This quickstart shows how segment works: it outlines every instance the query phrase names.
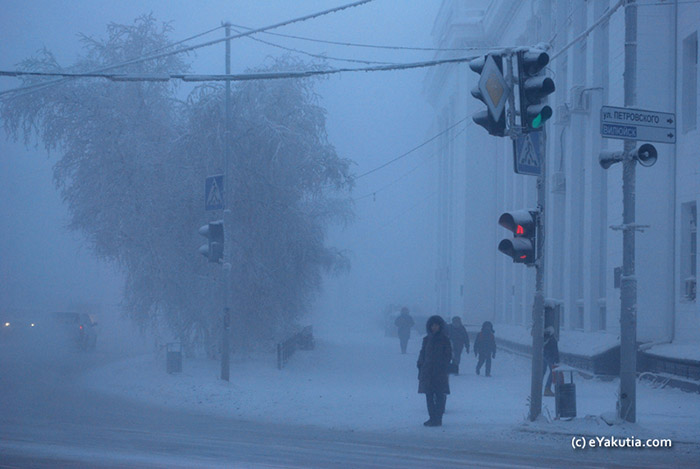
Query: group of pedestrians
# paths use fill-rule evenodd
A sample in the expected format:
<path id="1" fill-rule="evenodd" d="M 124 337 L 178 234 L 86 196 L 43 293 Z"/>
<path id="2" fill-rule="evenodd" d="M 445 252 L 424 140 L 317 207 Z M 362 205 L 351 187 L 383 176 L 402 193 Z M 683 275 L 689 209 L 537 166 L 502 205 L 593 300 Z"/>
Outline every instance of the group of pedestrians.
<path id="1" fill-rule="evenodd" d="M 460 318 L 455 316 L 449 326 L 438 314 L 429 318 L 426 323 L 426 334 L 423 339 L 417 362 L 419 386 L 418 393 L 425 394 L 429 418 L 423 425 L 428 426 L 441 426 L 447 395 L 450 394 L 449 379 L 450 372 L 458 375 L 462 349 L 469 353 L 470 346 L 469 335 Z M 485 321 L 475 339 L 473 349 L 475 355 L 478 359 L 475 371 L 478 376 L 482 368 L 485 364 L 485 377 L 491 377 L 491 361 L 496 354 L 495 332 L 491 321 Z M 544 345 L 544 372 L 550 371 L 544 392 L 544 396 L 554 396 L 551 389 L 553 369 L 559 361 L 558 347 L 552 326 L 545 328 Z M 405 355 L 411 329 L 415 323 L 405 306 L 395 321 L 400 341 L 401 353 Z"/>

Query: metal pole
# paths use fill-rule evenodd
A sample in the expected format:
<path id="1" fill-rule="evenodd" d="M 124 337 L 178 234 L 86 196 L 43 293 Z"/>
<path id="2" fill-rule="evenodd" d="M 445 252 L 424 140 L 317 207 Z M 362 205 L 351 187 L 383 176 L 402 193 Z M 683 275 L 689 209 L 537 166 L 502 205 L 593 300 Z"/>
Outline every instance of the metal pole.
<path id="1" fill-rule="evenodd" d="M 544 223 L 544 212 L 546 188 L 546 136 L 543 129 L 540 134 L 541 172 L 537 179 L 537 189 L 538 211 L 536 233 L 537 244 L 535 248 L 537 254 L 535 295 L 532 313 L 532 338 L 531 390 L 529 420 L 534 421 L 541 414 L 542 400 L 543 354 L 544 294 L 544 240 L 545 236 Z M 513 62 L 514 53 L 510 52 L 506 62 L 506 80 L 511 91 L 509 99 L 509 110 L 508 121 L 510 129 L 509 135 L 513 139 L 517 139 L 521 132 L 515 125 L 515 117 L 516 111 L 515 107 L 514 86 L 515 80 Z"/>
<path id="2" fill-rule="evenodd" d="M 230 123 L 231 119 L 230 104 L 230 97 L 231 91 L 230 80 L 227 79 L 225 86 L 225 111 L 224 154 L 224 214 L 223 218 L 224 222 L 224 263 L 222 267 L 223 287 L 223 295 L 224 315 L 223 320 L 224 324 L 223 331 L 221 366 L 221 379 L 229 382 L 230 370 L 229 350 L 230 322 L 229 303 L 228 294 L 230 283 L 231 257 L 230 208 L 229 209 L 231 186 L 229 175 L 230 135 Z M 230 64 L 230 39 L 227 39 L 225 49 L 225 60 L 226 76 L 230 75 L 231 71 Z M 225 27 L 226 38 L 230 36 L 230 24 L 226 22 Z"/>
<path id="3" fill-rule="evenodd" d="M 636 338 L 637 287 L 635 273 L 635 183 L 636 161 L 629 156 L 636 146 L 636 140 L 625 140 L 624 145 L 625 156 L 623 160 L 623 268 L 621 282 L 621 302 L 620 325 L 621 331 L 620 354 L 620 385 L 617 408 L 619 418 L 631 422 L 636 422 L 636 355 L 637 351 Z M 625 7 L 625 57 L 624 84 L 624 103 L 626 107 L 634 106 L 636 102 L 637 18 L 637 8 L 634 0 L 629 0 Z"/>
<path id="4" fill-rule="evenodd" d="M 541 155 L 541 173 L 537 179 L 537 195 L 538 205 L 537 228 L 537 244 L 536 249 L 537 255 L 536 266 L 536 281 L 532 315 L 532 368 L 531 383 L 530 420 L 533 421 L 541 414 L 542 396 L 543 358 L 544 301 L 545 249 L 545 207 L 546 185 L 546 135 L 543 128 L 540 135 Z"/>

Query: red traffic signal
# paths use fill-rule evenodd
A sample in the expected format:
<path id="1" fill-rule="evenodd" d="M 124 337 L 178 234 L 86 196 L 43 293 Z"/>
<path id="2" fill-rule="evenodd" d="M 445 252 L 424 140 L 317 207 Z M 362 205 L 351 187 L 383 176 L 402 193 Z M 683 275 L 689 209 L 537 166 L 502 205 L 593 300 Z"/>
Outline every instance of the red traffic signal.
<path id="1" fill-rule="evenodd" d="M 498 250 L 512 258 L 514 263 L 522 263 L 528 265 L 533 265 L 536 259 L 537 241 L 536 235 L 537 231 L 537 223 L 538 211 L 520 210 L 516 211 L 503 213 L 499 218 L 498 223 L 513 233 L 515 237 L 504 239 L 498 244 Z"/>

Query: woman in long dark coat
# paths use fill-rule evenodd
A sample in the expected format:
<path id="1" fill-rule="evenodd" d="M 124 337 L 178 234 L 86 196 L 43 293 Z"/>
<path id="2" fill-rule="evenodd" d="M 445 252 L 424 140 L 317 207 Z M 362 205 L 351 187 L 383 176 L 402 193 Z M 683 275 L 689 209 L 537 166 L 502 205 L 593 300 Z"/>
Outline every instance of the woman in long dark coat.
<path id="1" fill-rule="evenodd" d="M 442 426 L 442 418 L 445 408 L 446 397 L 450 392 L 449 386 L 448 367 L 452 357 L 452 350 L 450 341 L 445 332 L 446 326 L 445 321 L 439 316 L 435 315 L 430 317 L 426 323 L 426 329 L 427 335 L 423 338 L 422 346 L 417 363 L 419 371 L 419 387 L 418 392 L 426 395 L 429 418 L 423 425 L 427 426 Z"/>

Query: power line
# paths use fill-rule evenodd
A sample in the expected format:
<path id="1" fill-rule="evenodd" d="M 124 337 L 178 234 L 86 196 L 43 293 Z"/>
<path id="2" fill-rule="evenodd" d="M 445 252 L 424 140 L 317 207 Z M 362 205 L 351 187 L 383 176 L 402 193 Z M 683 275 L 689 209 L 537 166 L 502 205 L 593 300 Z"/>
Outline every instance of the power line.
<path id="1" fill-rule="evenodd" d="M 38 83 L 0 92 L 0 96 L 10 93 L 22 91 L 38 90 L 56 84 L 62 83 L 68 80 L 70 78 L 60 78 L 62 79 L 53 80 L 46 82 Z M 209 30 L 181 40 L 163 47 L 157 48 L 149 52 L 149 54 L 153 54 L 165 49 L 187 42 L 213 32 L 224 27 L 225 26 L 219 26 Z M 111 68 L 104 68 L 96 69 L 87 73 L 96 73 L 108 70 Z M 128 60 L 134 60 L 133 58 Z M 16 96 L 22 96 L 23 94 Z M 115 67 L 119 65 L 114 65 Z"/>
<path id="2" fill-rule="evenodd" d="M 354 178 L 356 180 L 373 173 L 401 159 L 405 157 L 426 145 L 439 137 L 455 127 L 466 120 L 469 117 L 465 117 L 435 135 L 404 153 L 391 160 L 360 175 Z"/>
<path id="3" fill-rule="evenodd" d="M 372 234 L 382 230 L 393 224 L 402 217 L 409 212 L 423 204 L 431 199 L 436 195 L 437 195 L 437 191 L 434 191 L 416 203 L 412 205 L 405 210 L 401 212 L 384 224 L 380 226 L 374 230 L 369 233 Z"/>
<path id="4" fill-rule="evenodd" d="M 411 169 L 393 181 L 383 186 L 378 189 L 359 197 L 353 198 L 354 201 L 358 201 L 372 196 L 376 196 L 376 194 L 392 186 L 409 175 L 415 171 L 425 163 L 421 162 L 415 166 Z M 452 138 L 441 147 L 440 147 L 438 151 L 442 151 L 460 135 L 466 131 L 466 129 L 473 123 L 467 123 L 467 125 L 454 134 Z M 436 151 L 431 157 L 435 155 Z"/>
<path id="5" fill-rule="evenodd" d="M 584 39 L 596 28 L 604 21 L 614 14 L 619 8 L 625 4 L 627 0 L 618 0 L 618 2 L 609 10 L 605 13 L 592 25 L 586 30 L 550 57 L 550 61 L 555 59 L 572 46 L 578 42 Z"/>
<path id="6" fill-rule="evenodd" d="M 582 2 L 574 9 L 572 11 L 568 16 L 564 22 L 564 23 L 555 33 L 549 41 L 548 44 L 552 45 L 557 36 L 565 29 L 569 26 L 567 24 L 574 14 L 578 13 L 585 5 L 587 4 Z"/>
<path id="7" fill-rule="evenodd" d="M 180 80 L 187 82 L 226 81 L 245 81 L 296 78 L 307 78 L 315 76 L 327 75 L 350 72 L 361 72 L 392 71 L 431 67 L 439 65 L 469 62 L 476 57 L 467 57 L 385 65 L 372 67 L 348 68 L 340 68 L 321 70 L 289 71 L 285 72 L 259 72 L 239 74 L 174 74 L 170 73 L 156 74 L 124 74 L 114 73 L 110 74 L 92 73 L 46 72 L 34 72 L 17 70 L 9 71 L 0 70 L 0 76 L 20 76 L 24 75 L 37 76 L 57 76 L 71 78 L 101 78 L 116 81 L 128 81 L 132 82 L 143 81 L 157 81 Z"/>
<path id="8" fill-rule="evenodd" d="M 289 47 L 274 43 L 250 36 L 247 38 L 267 45 L 278 48 L 292 52 L 296 52 L 312 57 L 326 59 L 349 62 L 357 63 L 370 64 L 381 64 L 383 65 L 394 64 L 391 62 L 371 61 L 367 60 L 344 58 L 335 57 L 322 54 L 316 54 L 306 51 Z M 234 28 L 234 31 L 239 32 L 239 31 Z"/>
<path id="9" fill-rule="evenodd" d="M 161 58 L 172 55 L 188 52 L 229 40 L 245 37 L 253 34 L 299 22 L 304 21 L 368 3 L 374 0 L 361 0 L 355 2 L 319 12 L 307 15 L 282 22 L 248 31 L 249 32 L 240 33 L 222 38 L 160 54 L 151 55 L 109 66 L 96 70 L 98 71 L 104 71 L 125 66 Z M 27 89 L 27 87 L 0 92 L 0 96 L 10 92 L 23 91 Z"/>
<path id="10" fill-rule="evenodd" d="M 477 50 L 496 49 L 500 47 L 481 47 L 451 48 L 412 47 L 410 46 L 400 46 L 380 45 L 326 40 L 301 36 L 265 31 L 264 34 L 318 43 L 355 47 L 380 49 L 399 50 L 428 51 L 468 51 Z M 230 24 L 233 26 L 244 29 L 251 29 L 251 28 L 241 25 Z"/>

